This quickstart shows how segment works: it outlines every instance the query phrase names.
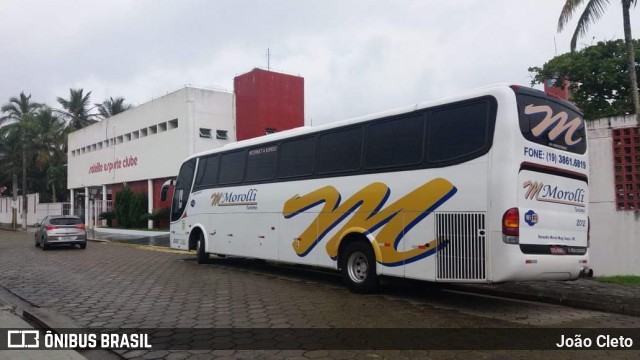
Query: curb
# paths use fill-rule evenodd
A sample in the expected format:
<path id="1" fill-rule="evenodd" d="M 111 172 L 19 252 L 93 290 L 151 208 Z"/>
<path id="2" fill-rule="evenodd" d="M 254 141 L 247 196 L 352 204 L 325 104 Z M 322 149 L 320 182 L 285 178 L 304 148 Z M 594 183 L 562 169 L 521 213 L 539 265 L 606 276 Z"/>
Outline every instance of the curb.
<path id="1" fill-rule="evenodd" d="M 31 304 L 3 287 L 0 287 L 0 299 L 4 302 L 9 304 L 15 308 L 15 314 L 30 323 L 34 325 L 40 330 L 46 331 L 61 332 L 57 329 L 84 329 L 75 323 L 69 318 L 49 311 Z M 90 360 L 119 360 L 124 358 L 110 349 L 66 349 L 72 350 Z"/>
<path id="2" fill-rule="evenodd" d="M 447 284 L 443 286 L 450 290 L 469 293 L 528 301 L 545 303 L 599 311 L 630 316 L 640 317 L 640 301 L 637 306 L 632 306 L 619 302 L 616 296 L 609 296 L 606 301 L 592 301 L 576 298 L 558 293 L 554 294 L 541 292 L 535 293 L 512 291 L 503 290 L 495 288 L 480 286 L 473 286 L 454 284 Z"/>

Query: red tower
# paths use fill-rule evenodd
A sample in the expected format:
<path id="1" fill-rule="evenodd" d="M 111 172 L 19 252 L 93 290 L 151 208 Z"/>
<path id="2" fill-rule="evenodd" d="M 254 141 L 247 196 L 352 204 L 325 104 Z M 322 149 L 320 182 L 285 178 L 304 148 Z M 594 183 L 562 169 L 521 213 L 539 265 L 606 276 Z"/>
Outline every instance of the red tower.
<path id="1" fill-rule="evenodd" d="M 547 79 L 544 83 L 544 92 L 548 95 L 569 101 L 570 94 L 569 89 L 569 81 L 565 79 L 563 81 L 562 87 L 555 86 L 559 80 L 555 78 Z"/>
<path id="2" fill-rule="evenodd" d="M 279 73 L 256 68 L 249 72 L 238 76 L 234 78 L 234 88 L 236 99 L 236 135 L 238 141 L 256 137 L 271 133 L 299 127 L 304 125 L 304 78 L 297 76 Z"/>

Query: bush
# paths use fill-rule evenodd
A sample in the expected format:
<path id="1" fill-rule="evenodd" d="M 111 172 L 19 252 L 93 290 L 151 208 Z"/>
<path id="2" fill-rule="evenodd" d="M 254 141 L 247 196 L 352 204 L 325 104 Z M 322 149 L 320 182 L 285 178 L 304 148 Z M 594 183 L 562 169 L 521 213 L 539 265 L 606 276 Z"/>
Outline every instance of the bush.
<path id="1" fill-rule="evenodd" d="M 114 220 L 116 216 L 115 212 L 111 211 L 112 212 L 104 212 L 99 215 L 99 219 L 102 220 L 106 220 L 107 224 L 108 227 L 112 227 L 113 223 L 113 218 Z"/>
<path id="2" fill-rule="evenodd" d="M 115 212 L 115 216 L 116 220 L 121 227 L 128 228 L 131 226 L 131 222 L 129 218 L 129 211 L 131 200 L 134 194 L 126 185 L 122 190 L 117 193 L 114 204 Z"/>
<path id="3" fill-rule="evenodd" d="M 170 212 L 169 208 L 155 208 L 151 214 L 150 214 L 149 218 L 155 222 L 156 222 L 169 219 Z"/>
<path id="4" fill-rule="evenodd" d="M 129 215 L 132 227 L 146 227 L 146 220 L 142 220 L 143 215 L 147 215 L 147 209 L 148 199 L 146 193 L 137 193 L 139 194 L 134 194 L 131 200 L 129 208 Z"/>
<path id="5" fill-rule="evenodd" d="M 144 227 L 145 220 L 141 219 L 143 215 L 147 214 L 146 210 L 148 201 L 147 195 L 143 193 L 134 194 L 126 185 L 121 191 L 116 194 L 115 205 L 115 216 L 119 225 L 125 228 L 140 227 Z"/>

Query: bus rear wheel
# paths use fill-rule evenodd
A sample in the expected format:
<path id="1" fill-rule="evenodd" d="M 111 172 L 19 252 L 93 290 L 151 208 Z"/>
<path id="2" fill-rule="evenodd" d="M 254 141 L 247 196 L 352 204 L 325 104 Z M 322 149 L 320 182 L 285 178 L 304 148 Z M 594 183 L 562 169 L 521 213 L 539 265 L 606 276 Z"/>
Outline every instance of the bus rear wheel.
<path id="1" fill-rule="evenodd" d="M 205 244 L 204 235 L 201 233 L 199 233 L 198 238 L 196 244 L 196 255 L 197 263 L 199 264 L 203 264 L 208 263 L 209 259 L 209 255 L 205 250 Z"/>
<path id="2" fill-rule="evenodd" d="M 376 265 L 374 253 L 370 245 L 362 241 L 358 241 L 350 244 L 346 247 L 342 262 L 341 268 L 344 280 L 351 291 L 359 293 L 369 293 L 375 291 L 378 286 L 378 277 L 376 271 Z"/>

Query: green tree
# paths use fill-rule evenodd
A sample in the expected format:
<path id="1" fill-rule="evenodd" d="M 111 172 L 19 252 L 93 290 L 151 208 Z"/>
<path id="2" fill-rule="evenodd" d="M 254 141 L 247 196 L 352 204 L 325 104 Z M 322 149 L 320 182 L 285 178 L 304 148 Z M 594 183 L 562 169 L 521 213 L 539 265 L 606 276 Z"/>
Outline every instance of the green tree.
<path id="1" fill-rule="evenodd" d="M 53 113 L 50 108 L 44 107 L 39 111 L 35 117 L 34 130 L 34 142 L 32 146 L 34 161 L 37 170 L 44 176 L 40 176 L 42 187 L 39 192 L 50 190 L 50 201 L 57 202 L 57 190 L 65 187 L 66 183 L 66 170 L 64 167 L 66 163 L 66 150 L 65 123 Z"/>
<path id="2" fill-rule="evenodd" d="M 8 148 L 12 151 L 20 151 L 21 155 L 22 169 L 22 175 L 23 213 L 27 208 L 27 151 L 32 143 L 34 116 L 36 111 L 42 107 L 40 103 L 31 102 L 31 95 L 26 95 L 21 91 L 19 98 L 14 97 L 10 98 L 8 103 L 2 106 L 0 109 L 4 115 L 0 119 L 0 125 L 6 125 L 2 129 L 0 136 L 7 142 Z M 26 225 L 27 217 L 23 216 L 22 228 L 26 230 Z"/>
<path id="3" fill-rule="evenodd" d="M 628 83 L 631 87 L 631 96 L 636 114 L 640 114 L 640 100 L 638 92 L 638 82 L 636 72 L 636 47 L 634 44 L 631 31 L 630 16 L 630 7 L 636 5 L 637 0 L 621 0 L 623 15 L 623 23 L 626 54 L 626 61 L 628 72 Z M 586 34 L 590 25 L 600 19 L 604 13 L 609 0 L 586 0 L 586 4 L 576 26 L 571 42 L 571 51 L 574 52 L 576 48 L 577 40 Z M 566 0 L 560 15 L 558 22 L 558 32 L 562 31 L 568 23 L 572 16 L 585 1 L 585 0 Z"/>
<path id="4" fill-rule="evenodd" d="M 586 119 L 593 119 L 630 113 L 634 113 L 634 105 L 630 96 L 631 88 L 629 81 L 626 62 L 626 49 L 623 40 L 612 40 L 587 47 L 577 52 L 569 53 L 554 57 L 541 67 L 532 67 L 528 69 L 533 75 L 532 85 L 543 82 L 551 78 L 568 79 L 571 99 L 584 113 Z M 636 52 L 640 52 L 640 43 L 636 41 L 634 45 Z"/>
<path id="5" fill-rule="evenodd" d="M 70 89 L 69 99 L 67 99 L 60 97 L 57 98 L 58 103 L 62 106 L 63 110 L 58 110 L 68 122 L 67 128 L 69 132 L 79 130 L 96 122 L 96 114 L 91 113 L 90 100 L 91 90 L 85 94 L 83 89 Z"/>
<path id="6" fill-rule="evenodd" d="M 99 112 L 99 116 L 103 119 L 105 119 L 123 112 L 132 108 L 133 106 L 132 104 L 128 104 L 124 102 L 126 100 L 122 97 L 117 97 L 115 98 L 111 97 L 100 104 L 95 104 Z"/>

